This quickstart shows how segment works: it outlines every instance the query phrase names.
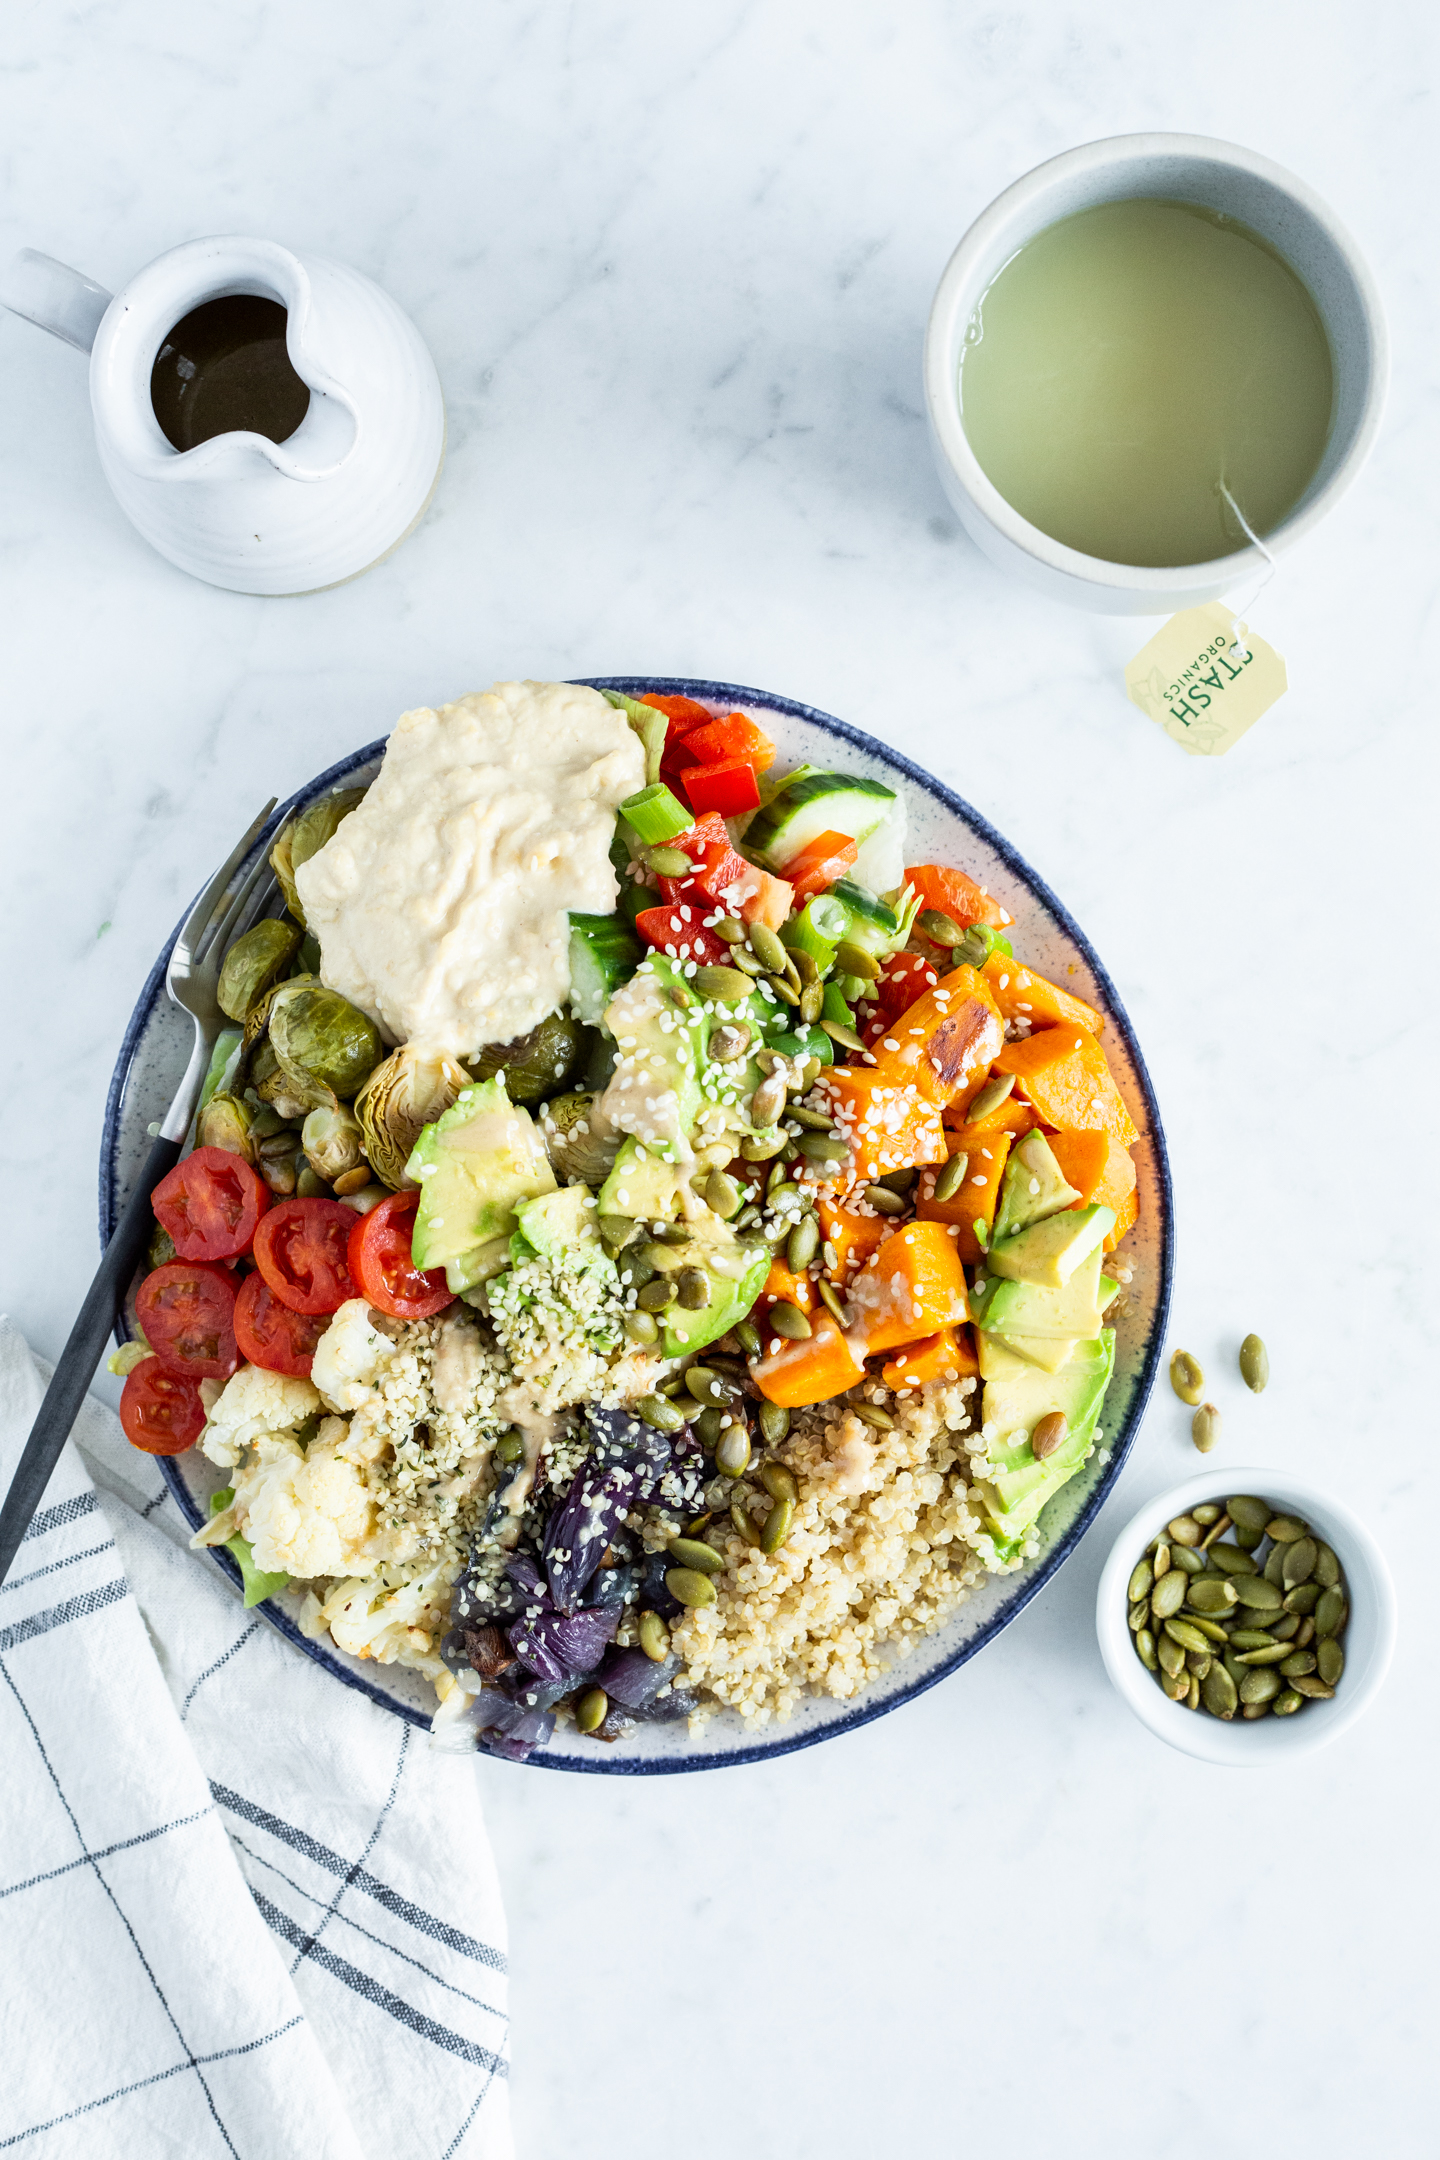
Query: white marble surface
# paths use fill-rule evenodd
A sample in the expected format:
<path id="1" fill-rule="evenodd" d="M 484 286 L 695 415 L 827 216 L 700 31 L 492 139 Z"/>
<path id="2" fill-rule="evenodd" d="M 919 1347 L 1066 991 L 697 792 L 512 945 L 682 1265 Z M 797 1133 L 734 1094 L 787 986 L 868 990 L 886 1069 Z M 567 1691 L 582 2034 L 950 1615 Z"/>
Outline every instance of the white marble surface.
<path id="1" fill-rule="evenodd" d="M 652 669 L 767 685 L 834 711 L 924 759 L 1000 824 L 1089 928 L 1141 1031 L 1173 1150 L 1180 1237 L 1173 1331 L 1213 1368 L 1229 1431 L 1215 1460 L 1301 1463 L 1363 1495 L 1414 1616 L 1427 1590 L 1435 1441 L 1433 1214 L 1435 452 L 1435 18 L 1417 0 L 1192 8 L 824 4 L 393 7 L 370 0 L 168 10 L 117 0 L 100 9 L 13 9 L 0 56 L 0 246 L 35 244 L 108 283 L 192 233 L 246 229 L 345 258 L 389 285 L 432 344 L 450 405 L 450 462 L 425 525 L 394 560 L 353 586 L 306 601 L 248 601 L 195 585 L 146 550 L 109 501 L 92 453 L 83 361 L 13 318 L 0 319 L 0 693 L 4 716 L 4 1303 L 52 1355 L 94 1264 L 94 1158 L 110 1065 L 136 989 L 181 906 L 259 799 L 292 786 L 415 705 L 509 676 Z M 1233 2113 L 1306 2155 L 1433 2152 L 1435 1678 L 1413 1627 L 1383 1699 L 1346 1743 L 1295 1770 L 1228 1778 L 1156 1745 L 1107 1688 L 1090 1623 L 1107 1526 L 991 1651 L 922 1700 L 854 1736 L 763 1769 L 635 1786 L 481 1767 L 515 1932 L 516 2118 L 523 2160 L 938 2153 L 1201 2155 L 1223 2149 Z M 933 282 L 968 219 L 1018 171 L 1076 140 L 1152 125 L 1229 135 L 1290 164 L 1331 199 L 1372 257 L 1390 308 L 1397 358 L 1390 417 L 1368 476 L 1255 612 L 1290 664 L 1293 692 L 1226 761 L 1189 761 L 1123 701 L 1118 674 L 1144 629 L 1059 612 L 1002 582 L 959 537 L 930 470 L 919 411 L 919 340 Z M 1159 1397 L 1108 1520 L 1194 1465 L 1179 1410 Z M 1276 1379 L 1259 1403 L 1233 1377 L 1233 1345 L 1252 1326 L 1269 1339 Z"/>

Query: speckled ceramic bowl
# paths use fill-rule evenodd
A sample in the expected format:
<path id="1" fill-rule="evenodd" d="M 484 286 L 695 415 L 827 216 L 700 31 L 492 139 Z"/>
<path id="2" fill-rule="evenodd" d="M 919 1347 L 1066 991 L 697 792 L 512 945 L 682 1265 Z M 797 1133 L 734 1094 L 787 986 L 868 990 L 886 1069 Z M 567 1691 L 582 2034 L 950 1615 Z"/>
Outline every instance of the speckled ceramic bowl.
<path id="1" fill-rule="evenodd" d="M 946 1628 L 921 1641 L 855 1701 L 809 1696 L 787 1722 L 756 1729 L 729 1711 L 714 1717 L 697 1743 L 680 1726 L 642 1725 L 614 1747 L 592 1743 L 564 1730 L 529 1759 L 535 1767 L 620 1775 L 679 1773 L 735 1765 L 816 1743 L 884 1714 L 939 1681 L 991 1641 L 1061 1567 L 1092 1523 L 1135 1438 L 1162 1350 L 1172 1268 L 1171 1196 L 1164 1140 L 1150 1081 L 1126 1014 L 1100 961 L 1059 900 L 993 828 L 967 804 L 910 762 L 842 722 L 791 700 L 734 685 L 705 681 L 629 677 L 596 679 L 599 687 L 691 695 L 717 709 L 751 711 L 776 739 L 782 761 L 835 767 L 882 779 L 905 792 L 910 822 L 909 860 L 954 863 L 978 878 L 1013 914 L 1015 951 L 1039 971 L 1064 981 L 1108 1016 L 1105 1051 L 1141 1137 L 1137 1146 L 1139 1222 L 1126 1246 L 1135 1274 L 1118 1327 L 1115 1373 L 1105 1410 L 1105 1445 L 1043 1512 L 1040 1555 L 1021 1572 L 986 1583 Z M 170 1007 L 163 991 L 168 941 L 142 991 L 121 1047 L 107 1106 L 100 1170 L 100 1233 L 107 1240 L 148 1148 L 147 1126 L 166 1109 L 189 1050 L 189 1022 Z M 427 1683 L 397 1667 L 363 1662 L 301 1636 L 296 1621 L 299 1596 L 284 1593 L 259 1608 L 299 1651 L 406 1720 L 428 1725 L 435 1699 Z M 222 1474 L 196 1450 L 160 1463 L 186 1518 L 198 1526 Z M 373 777 L 385 745 L 376 741 L 322 774 L 275 814 L 261 846 L 298 807 L 333 788 Z M 218 1553 L 218 1562 L 239 1582 L 230 1556 Z"/>

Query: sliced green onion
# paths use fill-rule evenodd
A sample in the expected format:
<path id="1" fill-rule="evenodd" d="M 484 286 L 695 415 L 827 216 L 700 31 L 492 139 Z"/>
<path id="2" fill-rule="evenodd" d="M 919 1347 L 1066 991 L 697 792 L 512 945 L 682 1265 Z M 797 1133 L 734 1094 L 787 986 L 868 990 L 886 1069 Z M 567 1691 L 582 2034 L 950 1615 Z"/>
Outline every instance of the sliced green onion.
<path id="1" fill-rule="evenodd" d="M 663 782 L 656 782 L 633 795 L 620 805 L 620 812 L 634 830 L 641 842 L 647 845 L 661 844 L 690 829 L 695 822 L 692 813 L 685 809 Z"/>
<path id="2" fill-rule="evenodd" d="M 831 980 L 825 987 L 821 1015 L 822 1019 L 853 1029 L 855 1024 L 852 1009 L 845 999 L 838 984 Z"/>
<path id="3" fill-rule="evenodd" d="M 838 943 L 846 934 L 848 914 L 844 906 L 827 894 L 818 894 L 809 900 L 799 916 L 787 921 L 779 935 L 790 950 L 804 951 L 815 960 L 822 973 L 832 964 Z"/>

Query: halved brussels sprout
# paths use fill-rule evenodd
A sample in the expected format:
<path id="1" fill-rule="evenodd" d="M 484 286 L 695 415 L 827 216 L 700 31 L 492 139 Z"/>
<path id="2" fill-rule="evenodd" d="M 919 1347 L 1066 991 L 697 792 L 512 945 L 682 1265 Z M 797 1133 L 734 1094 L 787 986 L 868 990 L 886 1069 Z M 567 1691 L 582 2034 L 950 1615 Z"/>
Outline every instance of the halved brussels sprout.
<path id="1" fill-rule="evenodd" d="M 256 1144 L 252 1134 L 254 1115 L 249 1105 L 239 1096 L 225 1092 L 217 1092 L 200 1112 L 197 1120 L 196 1141 L 197 1146 L 212 1146 L 237 1154 L 253 1164 Z"/>
<path id="2" fill-rule="evenodd" d="M 264 991 L 279 977 L 301 942 L 301 932 L 294 922 L 268 919 L 256 923 L 236 940 L 224 957 L 216 994 L 222 1010 L 231 1018 L 243 1022 Z"/>
<path id="3" fill-rule="evenodd" d="M 306 1115 L 301 1132 L 301 1146 L 311 1168 L 318 1177 L 329 1183 L 360 1165 L 362 1150 L 362 1135 L 360 1123 L 351 1108 L 340 1105 L 315 1107 Z"/>
<path id="4" fill-rule="evenodd" d="M 326 844 L 345 817 L 356 808 L 367 792 L 367 788 L 351 788 L 323 797 L 309 805 L 283 828 L 271 850 L 270 862 L 283 891 L 290 912 L 302 927 L 306 927 L 306 920 L 294 882 L 294 872 Z"/>
<path id="5" fill-rule="evenodd" d="M 511 1102 L 529 1105 L 555 1095 L 565 1087 L 584 1046 L 585 1030 L 566 1013 L 551 1014 L 525 1035 L 510 1043 L 486 1046 L 470 1066 L 478 1080 L 487 1080 L 503 1069 Z"/>
<path id="6" fill-rule="evenodd" d="M 551 1166 L 561 1180 L 578 1179 L 593 1187 L 604 1183 L 615 1163 L 620 1137 L 618 1130 L 605 1139 L 590 1131 L 589 1117 L 597 1098 L 592 1092 L 572 1092 L 553 1099 L 546 1104 L 540 1116 L 540 1128 Z"/>
<path id="7" fill-rule="evenodd" d="M 414 1185 L 405 1174 L 405 1165 L 422 1130 L 452 1106 L 470 1079 L 464 1067 L 444 1055 L 423 1056 L 407 1045 L 400 1047 L 375 1068 L 353 1101 L 363 1137 L 364 1152 L 377 1176 L 394 1191 Z"/>
<path id="8" fill-rule="evenodd" d="M 268 1039 L 290 1098 L 311 1109 L 351 1098 L 382 1057 L 383 1046 L 373 1021 L 339 993 L 297 978 L 280 986 L 269 1007 Z M 280 1108 L 280 1094 L 263 1086 L 260 1092 Z"/>

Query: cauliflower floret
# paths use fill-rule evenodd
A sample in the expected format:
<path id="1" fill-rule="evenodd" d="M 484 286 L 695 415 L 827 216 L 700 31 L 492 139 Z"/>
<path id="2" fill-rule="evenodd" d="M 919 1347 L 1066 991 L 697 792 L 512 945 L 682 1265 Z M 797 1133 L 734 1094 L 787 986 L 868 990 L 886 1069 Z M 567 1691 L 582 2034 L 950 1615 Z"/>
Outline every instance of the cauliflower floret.
<path id="1" fill-rule="evenodd" d="M 395 1345 L 370 1322 L 367 1300 L 358 1297 L 341 1305 L 317 1344 L 312 1365 L 313 1383 L 333 1411 L 354 1411 L 366 1403 L 380 1383 L 395 1354 Z"/>
<path id="2" fill-rule="evenodd" d="M 337 1429 L 335 1438 L 325 1429 L 306 1454 L 291 1440 L 263 1437 L 255 1443 L 257 1457 L 235 1479 L 236 1501 L 258 1568 L 302 1578 L 352 1575 L 377 1563 L 381 1555 L 372 1549 L 375 1526 L 374 1504 L 360 1471 L 336 1449 L 336 1437 L 344 1439 L 344 1427 L 340 1420 L 326 1421 Z"/>
<path id="3" fill-rule="evenodd" d="M 228 1381 L 212 1406 L 199 1442 L 206 1457 L 225 1468 L 234 1467 L 247 1447 L 264 1437 L 291 1430 L 320 1409 L 320 1397 L 309 1379 L 276 1373 L 246 1364 Z"/>
<path id="4" fill-rule="evenodd" d="M 352 1580 L 339 1583 L 322 1609 L 333 1639 L 340 1648 L 355 1656 L 372 1658 L 383 1663 L 398 1662 L 434 1677 L 445 1668 L 436 1647 L 445 1630 L 452 1587 L 461 1563 L 451 1555 L 393 1590 L 376 1581 Z"/>

